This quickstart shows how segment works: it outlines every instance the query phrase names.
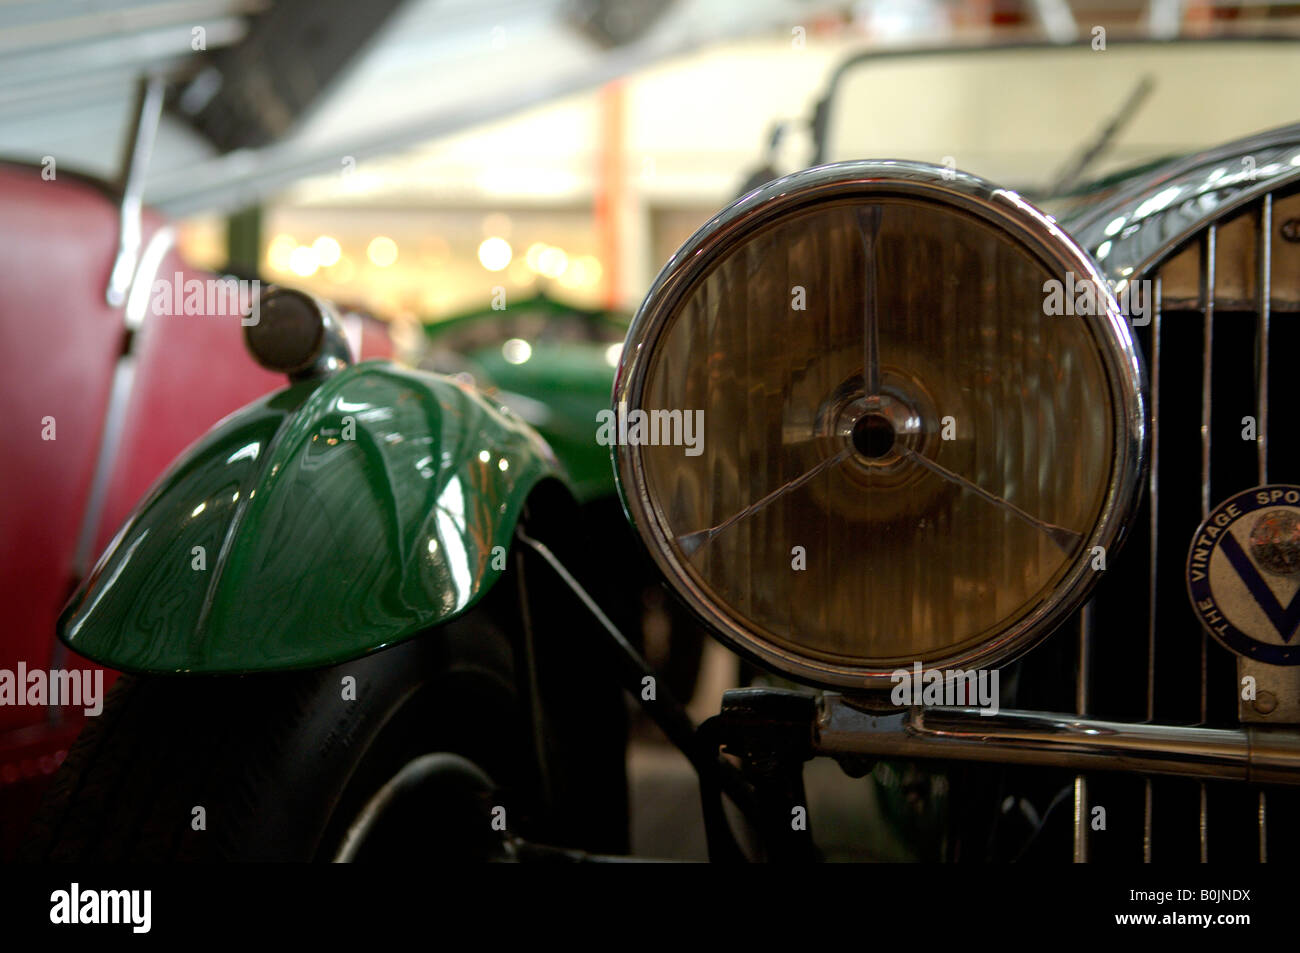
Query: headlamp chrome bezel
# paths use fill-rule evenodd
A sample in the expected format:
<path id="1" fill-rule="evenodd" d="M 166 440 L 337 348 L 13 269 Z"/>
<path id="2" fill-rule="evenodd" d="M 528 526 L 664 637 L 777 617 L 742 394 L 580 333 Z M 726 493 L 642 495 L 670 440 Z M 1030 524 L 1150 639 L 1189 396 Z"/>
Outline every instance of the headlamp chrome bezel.
<path id="1" fill-rule="evenodd" d="M 657 277 L 631 325 L 614 384 L 614 406 L 640 407 L 646 374 L 663 331 L 701 278 L 757 229 L 818 204 L 846 199 L 891 197 L 945 204 L 973 215 L 1005 233 L 1036 256 L 1051 272 L 1093 282 L 1102 293 L 1104 313 L 1087 319 L 1108 379 L 1115 441 L 1110 477 L 1099 518 L 1075 561 L 1052 595 L 991 640 L 925 662 L 928 668 L 972 670 L 1004 664 L 1040 642 L 1084 602 L 1099 574 L 1085 557 L 1100 545 L 1110 557 L 1123 539 L 1139 498 L 1148 441 L 1143 365 L 1127 321 L 1094 260 L 1052 219 L 1014 192 L 952 169 L 908 161 L 857 161 L 818 166 L 773 181 L 745 195 L 706 223 L 674 254 Z M 632 445 L 614 446 L 616 480 L 624 509 L 646 543 L 652 558 L 680 597 L 724 643 L 744 655 L 797 680 L 822 687 L 865 690 L 889 689 L 894 668 L 835 664 L 775 645 L 707 596 L 673 550 L 664 515 L 647 491 L 640 447 Z"/>

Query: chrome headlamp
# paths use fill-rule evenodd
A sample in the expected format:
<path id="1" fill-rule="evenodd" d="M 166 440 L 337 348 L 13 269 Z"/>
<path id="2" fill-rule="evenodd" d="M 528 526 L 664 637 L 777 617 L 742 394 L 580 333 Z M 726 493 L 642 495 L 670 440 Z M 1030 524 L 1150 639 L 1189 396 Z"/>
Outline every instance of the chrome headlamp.
<path id="1" fill-rule="evenodd" d="M 616 381 L 616 471 L 625 506 L 657 563 L 682 598 L 732 647 L 796 679 L 828 687 L 883 688 L 897 668 L 977 668 L 1002 663 L 1038 642 L 1082 602 L 1126 528 L 1140 480 L 1145 439 L 1141 368 L 1128 325 L 1091 259 L 1049 218 L 1014 193 L 952 170 L 908 162 L 850 162 L 810 169 L 770 183 L 739 200 L 696 233 L 665 266 L 632 324 Z"/>

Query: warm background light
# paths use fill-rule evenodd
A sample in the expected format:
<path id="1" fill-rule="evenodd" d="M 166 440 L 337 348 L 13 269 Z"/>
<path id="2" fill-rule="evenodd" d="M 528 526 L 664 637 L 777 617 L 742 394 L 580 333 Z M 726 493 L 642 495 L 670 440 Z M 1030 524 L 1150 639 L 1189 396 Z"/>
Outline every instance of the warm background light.
<path id="1" fill-rule="evenodd" d="M 341 255 L 341 247 L 335 239 L 326 235 L 321 235 L 313 242 L 312 249 L 320 266 L 329 267 L 337 263 Z"/>
<path id="2" fill-rule="evenodd" d="M 318 268 L 318 263 L 315 252 L 310 246 L 299 246 L 294 248 L 289 257 L 289 269 L 295 274 L 302 277 L 308 277 L 314 274 Z"/>
<path id="3" fill-rule="evenodd" d="M 290 258 L 297 245 L 296 241 L 290 236 L 285 234 L 281 234 L 274 237 L 268 245 L 267 254 L 267 263 L 271 269 L 283 271 L 288 270 L 290 266 Z"/>
<path id="4" fill-rule="evenodd" d="M 367 255 L 370 261 L 378 267 L 383 268 L 390 267 L 398 258 L 398 247 L 392 239 L 385 236 L 377 236 L 368 244 Z"/>
<path id="5" fill-rule="evenodd" d="M 497 236 L 486 238 L 478 247 L 478 259 L 485 269 L 495 272 L 503 270 L 510 264 L 513 254 L 510 244 L 504 239 Z"/>

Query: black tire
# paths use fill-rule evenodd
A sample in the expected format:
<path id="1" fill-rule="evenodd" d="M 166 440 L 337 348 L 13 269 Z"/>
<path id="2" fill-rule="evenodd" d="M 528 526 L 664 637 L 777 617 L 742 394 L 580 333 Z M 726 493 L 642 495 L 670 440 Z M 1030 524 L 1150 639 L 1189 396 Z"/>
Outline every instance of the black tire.
<path id="1" fill-rule="evenodd" d="M 601 850 L 619 846 L 618 812 L 590 813 L 593 830 L 581 831 L 556 822 L 551 806 L 557 791 L 590 788 L 587 766 L 537 756 L 538 737 L 514 662 L 515 646 L 484 613 L 477 613 L 402 644 L 328 670 L 242 677 L 122 677 L 109 694 L 102 715 L 90 721 L 59 771 L 21 851 L 22 860 L 87 861 L 329 860 L 368 799 L 410 762 L 429 753 L 457 754 L 494 781 L 493 804 L 503 807 L 509 832 L 546 843 Z M 482 846 L 482 840 L 440 834 L 463 822 L 435 809 L 425 813 L 406 843 L 437 862 L 439 845 L 449 847 L 441 859 L 464 860 L 466 843 Z M 355 700 L 343 700 L 343 678 L 355 677 Z M 194 830 L 197 807 L 204 808 L 205 829 Z"/>

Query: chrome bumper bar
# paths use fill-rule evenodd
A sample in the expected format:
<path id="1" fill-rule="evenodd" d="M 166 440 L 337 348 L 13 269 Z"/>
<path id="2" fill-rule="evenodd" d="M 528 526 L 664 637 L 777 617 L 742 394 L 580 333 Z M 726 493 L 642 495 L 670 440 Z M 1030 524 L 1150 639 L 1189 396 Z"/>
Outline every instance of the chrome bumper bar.
<path id="1" fill-rule="evenodd" d="M 881 712 L 854 707 L 839 694 L 827 693 L 822 698 L 813 744 L 818 755 L 853 755 L 905 759 L 955 759 L 1055 767 L 1078 771 L 1103 770 L 1285 784 L 1300 784 L 1300 732 L 1259 727 L 1223 729 L 1101 721 L 1073 715 L 1009 710 L 987 717 L 976 708 L 934 707 Z"/>

